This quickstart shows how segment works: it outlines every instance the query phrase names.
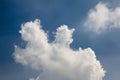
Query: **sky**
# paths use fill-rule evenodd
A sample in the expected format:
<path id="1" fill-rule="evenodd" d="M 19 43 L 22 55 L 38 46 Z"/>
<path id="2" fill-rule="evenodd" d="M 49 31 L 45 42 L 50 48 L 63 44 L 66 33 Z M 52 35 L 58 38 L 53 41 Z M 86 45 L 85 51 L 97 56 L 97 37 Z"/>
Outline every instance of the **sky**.
<path id="1" fill-rule="evenodd" d="M 90 1 L 82 0 L 28 0 L 0 0 L 0 80 L 58 80 L 120 80 L 120 75 L 119 77 L 120 71 L 119 69 L 120 65 L 120 40 L 119 36 L 120 32 L 120 0 L 94 0 Z M 67 64 L 67 69 L 66 67 Z"/>

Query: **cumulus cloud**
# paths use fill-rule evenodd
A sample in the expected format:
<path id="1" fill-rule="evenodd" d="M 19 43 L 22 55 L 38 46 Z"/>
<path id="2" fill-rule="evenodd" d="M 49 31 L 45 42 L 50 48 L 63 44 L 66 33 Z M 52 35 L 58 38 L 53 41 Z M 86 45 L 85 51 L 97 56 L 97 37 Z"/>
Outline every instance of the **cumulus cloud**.
<path id="1" fill-rule="evenodd" d="M 57 28 L 55 35 L 55 39 L 54 41 L 50 43 L 48 38 L 48 34 L 43 30 L 41 25 L 40 24 L 40 20 L 36 19 L 36 20 L 32 22 L 32 21 L 26 23 L 22 25 L 21 30 L 19 31 L 21 35 L 23 40 L 27 42 L 27 46 L 26 44 L 25 48 L 20 48 L 19 46 L 15 46 L 14 58 L 16 62 L 17 62 L 25 66 L 32 67 L 30 68 L 39 71 L 41 72 L 37 78 L 31 78 L 28 80 L 102 80 L 102 79 L 105 75 L 105 71 L 99 61 L 99 59 L 98 61 L 94 52 L 91 48 L 88 48 L 84 49 L 80 48 L 77 50 L 73 50 L 70 46 L 73 40 L 72 35 L 75 30 L 76 29 L 69 29 L 67 25 L 63 25 Z"/>
<path id="2" fill-rule="evenodd" d="M 89 29 L 91 31 L 98 33 L 100 33 L 107 30 L 107 29 L 116 28 L 120 28 L 120 7 L 112 8 L 110 8 L 109 4 L 100 2 L 101 3 L 99 3 L 94 7 L 96 8 L 91 9 L 89 13 L 88 12 L 88 16 L 84 24 L 85 28 Z"/>

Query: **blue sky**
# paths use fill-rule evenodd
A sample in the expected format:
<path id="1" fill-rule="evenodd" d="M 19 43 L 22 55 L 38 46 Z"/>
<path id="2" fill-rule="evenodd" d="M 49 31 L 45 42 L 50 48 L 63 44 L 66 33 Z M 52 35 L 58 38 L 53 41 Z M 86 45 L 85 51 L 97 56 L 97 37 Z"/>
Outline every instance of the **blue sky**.
<path id="1" fill-rule="evenodd" d="M 47 0 L 0 0 L 0 50 L 0 80 L 9 80 L 7 79 L 14 80 L 24 80 L 28 79 L 31 75 L 36 77 L 37 72 L 33 71 L 30 69 L 22 66 L 13 59 L 14 45 L 16 44 L 22 47 L 23 47 L 25 43 L 22 40 L 19 33 L 18 32 L 21 28 L 21 24 L 22 24 L 28 21 L 32 21 L 36 19 L 36 18 L 41 20 L 41 23 L 45 31 L 49 31 L 49 38 L 51 42 L 54 38 L 53 33 L 51 32 L 55 32 L 57 27 L 61 25 L 65 24 L 69 26 L 69 28 L 74 28 L 77 30 L 73 33 L 73 37 L 74 41 L 70 46 L 74 49 L 78 49 L 79 46 L 83 48 L 91 47 L 95 52 L 97 57 L 100 61 L 103 67 L 106 71 L 107 72 L 105 77 L 104 80 L 118 80 L 120 77 L 119 78 L 120 70 L 119 71 L 120 63 L 120 37 L 119 39 L 120 30 L 119 28 L 115 29 L 111 29 L 104 32 L 101 33 L 103 34 L 98 34 L 87 31 L 84 29 L 83 24 L 88 15 L 89 10 L 95 7 L 101 0 L 94 0 L 90 1 L 80 0 L 51 0 L 53 1 Z M 119 7 L 119 0 L 102 0 L 103 4 L 104 3 L 108 3 L 112 7 Z"/>

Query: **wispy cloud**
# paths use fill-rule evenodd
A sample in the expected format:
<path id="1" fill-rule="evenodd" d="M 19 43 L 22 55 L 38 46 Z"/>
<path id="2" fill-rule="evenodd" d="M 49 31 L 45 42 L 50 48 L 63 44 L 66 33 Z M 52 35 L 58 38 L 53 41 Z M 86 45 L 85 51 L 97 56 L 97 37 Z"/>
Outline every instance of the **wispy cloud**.
<path id="1" fill-rule="evenodd" d="M 99 2 L 101 3 L 99 3 L 94 7 L 96 8 L 91 9 L 88 14 L 88 16 L 84 24 L 85 28 L 87 28 L 89 30 L 99 34 L 100 33 L 107 30 L 108 29 L 116 28 L 120 28 L 120 7 L 112 8 L 110 8 L 112 7 L 108 5 L 110 4 Z"/>
<path id="2" fill-rule="evenodd" d="M 76 29 L 69 29 L 67 25 L 63 25 L 57 28 L 55 35 L 55 39 L 53 42 L 49 43 L 48 35 L 42 28 L 40 24 L 40 20 L 36 19 L 36 20 L 32 22 L 32 21 L 26 23 L 22 25 L 20 32 L 21 35 L 23 40 L 27 42 L 27 44 L 25 48 L 20 48 L 19 46 L 15 46 L 14 58 L 16 62 L 20 63 L 23 65 L 30 67 L 35 70 L 40 71 L 40 73 L 38 77 L 34 79 L 35 78 L 30 78 L 30 80 L 102 80 L 102 79 L 105 75 L 105 71 L 99 61 L 99 60 L 96 59 L 96 56 L 93 50 L 90 48 L 83 49 L 79 48 L 79 50 L 72 50 L 74 49 L 70 48 L 70 44 L 71 44 L 73 40 L 72 35 L 75 30 Z"/>

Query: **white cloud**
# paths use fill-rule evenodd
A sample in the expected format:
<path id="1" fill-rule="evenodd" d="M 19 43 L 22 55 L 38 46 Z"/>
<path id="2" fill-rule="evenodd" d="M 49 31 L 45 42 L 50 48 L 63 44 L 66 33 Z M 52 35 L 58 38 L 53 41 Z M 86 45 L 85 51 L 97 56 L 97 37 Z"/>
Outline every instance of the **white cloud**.
<path id="1" fill-rule="evenodd" d="M 34 22 L 28 22 L 22 25 L 22 30 L 21 28 L 20 33 L 21 35 L 23 40 L 27 42 L 27 44 L 25 48 L 21 48 L 17 46 L 15 46 L 14 59 L 15 57 L 16 62 L 20 63 L 23 65 L 30 67 L 35 70 L 40 71 L 40 74 L 36 79 L 30 78 L 30 80 L 102 80 L 105 74 L 105 72 L 100 63 L 99 60 L 96 59 L 96 56 L 93 50 L 90 48 L 83 49 L 79 48 L 79 50 L 72 50 L 74 49 L 70 48 L 70 45 L 72 42 L 73 41 L 72 34 L 74 31 L 74 29 L 69 29 L 68 26 L 64 25 L 58 27 L 55 35 L 55 39 L 53 42 L 49 43 L 48 40 L 48 35 L 42 28 L 39 20 L 35 20 Z M 42 73 L 41 71 L 42 69 Z"/>
<path id="2" fill-rule="evenodd" d="M 92 8 L 88 14 L 88 16 L 84 24 L 85 27 L 90 30 L 97 33 L 101 33 L 102 31 L 106 31 L 107 29 L 116 28 L 120 28 L 120 7 L 112 8 L 110 8 L 108 4 L 100 2 L 100 3 L 97 4 L 93 10 Z"/>

